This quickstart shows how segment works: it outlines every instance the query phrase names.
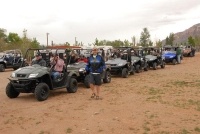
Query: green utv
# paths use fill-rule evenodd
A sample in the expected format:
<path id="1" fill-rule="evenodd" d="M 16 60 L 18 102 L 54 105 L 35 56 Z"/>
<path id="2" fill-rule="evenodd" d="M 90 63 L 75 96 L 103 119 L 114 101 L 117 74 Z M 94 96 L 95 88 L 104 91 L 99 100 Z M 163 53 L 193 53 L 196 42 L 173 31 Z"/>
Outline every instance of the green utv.
<path id="1" fill-rule="evenodd" d="M 64 65 L 63 70 L 58 78 L 54 80 L 51 77 L 51 73 L 53 69 L 54 68 L 50 66 L 50 58 L 53 52 L 59 54 L 60 58 L 61 58 L 65 57 L 62 55 L 68 55 L 68 51 L 67 50 L 63 51 L 64 50 L 60 51 L 58 49 L 54 50 L 42 49 L 28 49 L 25 55 L 24 59 L 31 59 L 32 56 L 33 58 L 34 53 L 37 52 L 41 53 L 42 58 L 46 61 L 47 65 L 48 66 L 42 66 L 35 64 L 31 66 L 25 66 L 25 62 L 22 63 L 20 68 L 13 72 L 12 73 L 9 79 L 11 81 L 7 84 L 6 91 L 6 95 L 10 98 L 14 98 L 18 97 L 20 93 L 33 93 L 35 94 L 35 98 L 39 101 L 43 101 L 47 99 L 51 90 L 59 89 L 64 88 L 70 93 L 74 93 L 76 92 L 78 88 L 78 84 L 76 79 L 69 77 L 67 71 L 67 64 L 65 61 L 65 67 Z"/>

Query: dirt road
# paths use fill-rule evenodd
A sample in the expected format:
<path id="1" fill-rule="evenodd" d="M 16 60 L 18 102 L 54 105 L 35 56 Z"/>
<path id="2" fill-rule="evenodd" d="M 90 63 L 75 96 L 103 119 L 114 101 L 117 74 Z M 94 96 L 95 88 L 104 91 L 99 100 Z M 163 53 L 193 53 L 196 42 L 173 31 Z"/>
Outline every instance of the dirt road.
<path id="1" fill-rule="evenodd" d="M 51 91 L 49 98 L 45 101 L 39 103 L 35 98 L 33 94 L 20 94 L 18 98 L 10 99 L 5 95 L 5 88 L 12 70 L 8 70 L 0 73 L 0 134 L 65 134 L 69 133 L 80 134 L 93 134 L 100 133 L 111 134 L 109 133 L 118 134 L 147 133 L 162 134 L 175 133 L 182 134 L 193 133 L 191 134 L 200 133 L 200 62 L 200 55 L 198 52 L 195 57 L 183 59 L 182 64 L 176 65 L 167 65 L 165 69 L 151 70 L 130 76 L 127 78 L 113 77 L 111 83 L 102 85 L 102 94 L 103 100 L 96 100 L 90 99 L 91 91 L 80 84 L 77 92 L 73 94 L 67 93 L 65 89 Z"/>

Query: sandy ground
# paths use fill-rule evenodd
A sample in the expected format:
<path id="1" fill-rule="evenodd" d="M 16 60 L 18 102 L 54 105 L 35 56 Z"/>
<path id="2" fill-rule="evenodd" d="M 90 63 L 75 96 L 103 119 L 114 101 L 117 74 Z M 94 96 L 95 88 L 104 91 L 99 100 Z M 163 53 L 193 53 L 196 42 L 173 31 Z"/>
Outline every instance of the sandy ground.
<path id="1" fill-rule="evenodd" d="M 90 134 L 103 133 L 108 134 L 112 133 L 117 134 L 149 133 L 154 134 L 184 134 L 191 133 L 193 134 L 200 133 L 200 67 L 200 55 L 198 52 L 195 57 L 188 57 L 183 59 L 182 64 L 176 65 L 167 65 L 165 69 L 151 70 L 130 76 L 127 78 L 113 77 L 111 83 L 102 85 L 102 94 L 103 100 L 98 100 L 90 99 L 91 91 L 80 84 L 77 92 L 73 94 L 67 93 L 65 89 L 51 91 L 49 98 L 45 101 L 39 103 L 35 98 L 33 94 L 20 94 L 18 98 L 10 99 L 5 95 L 5 88 L 8 82 L 8 78 L 13 70 L 8 70 L 0 73 L 0 134 L 65 134 L 69 133 L 80 134 Z"/>

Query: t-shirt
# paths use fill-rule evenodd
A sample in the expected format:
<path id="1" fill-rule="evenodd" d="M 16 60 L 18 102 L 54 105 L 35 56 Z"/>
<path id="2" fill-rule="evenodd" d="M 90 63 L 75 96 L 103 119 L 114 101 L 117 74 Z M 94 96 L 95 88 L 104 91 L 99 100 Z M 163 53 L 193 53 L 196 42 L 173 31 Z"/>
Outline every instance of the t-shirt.
<path id="1" fill-rule="evenodd" d="M 63 70 L 64 62 L 65 61 L 59 58 L 57 61 L 57 62 L 54 67 L 54 71 L 62 72 Z"/>

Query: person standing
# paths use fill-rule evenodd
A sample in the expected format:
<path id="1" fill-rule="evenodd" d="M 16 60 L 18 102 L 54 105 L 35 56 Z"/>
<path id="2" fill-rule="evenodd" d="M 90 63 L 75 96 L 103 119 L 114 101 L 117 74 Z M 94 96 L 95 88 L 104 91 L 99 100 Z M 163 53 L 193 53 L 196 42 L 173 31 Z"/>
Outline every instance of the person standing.
<path id="1" fill-rule="evenodd" d="M 191 50 L 192 56 L 195 56 L 195 49 L 192 45 Z"/>
<path id="2" fill-rule="evenodd" d="M 93 98 L 100 99 L 99 95 L 100 95 L 101 77 L 101 73 L 102 74 L 104 69 L 106 68 L 105 66 L 105 62 L 103 58 L 101 58 L 103 57 L 97 54 L 98 53 L 98 49 L 94 47 L 92 50 L 92 53 L 88 59 L 88 62 L 85 69 L 88 73 L 89 71 L 90 80 L 89 78 L 90 87 L 92 91 L 92 95 L 91 98 Z"/>
<path id="3" fill-rule="evenodd" d="M 176 52 L 178 65 L 179 64 L 181 63 L 181 51 L 180 47 L 177 47 Z"/>
<path id="4" fill-rule="evenodd" d="M 69 64 L 73 64 L 77 62 L 78 60 L 77 55 L 73 49 L 67 59 L 67 63 Z"/>

